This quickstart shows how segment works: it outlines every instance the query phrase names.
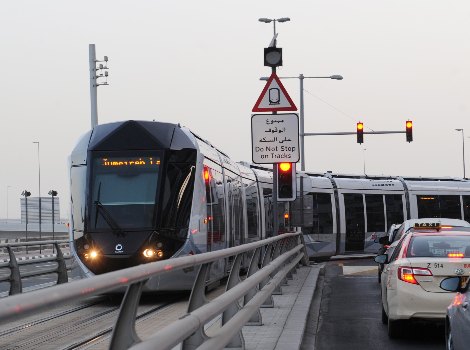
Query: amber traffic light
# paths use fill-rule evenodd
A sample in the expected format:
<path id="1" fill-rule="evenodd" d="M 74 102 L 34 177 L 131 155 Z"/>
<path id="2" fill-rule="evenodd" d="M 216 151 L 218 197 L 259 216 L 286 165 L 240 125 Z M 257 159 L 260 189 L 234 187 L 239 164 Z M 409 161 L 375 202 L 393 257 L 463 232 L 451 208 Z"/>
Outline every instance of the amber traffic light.
<path id="1" fill-rule="evenodd" d="M 364 126 L 362 122 L 358 122 L 357 125 L 357 143 L 362 144 L 363 142 L 363 136 Z"/>
<path id="2" fill-rule="evenodd" d="M 406 141 L 408 142 L 412 142 L 413 140 L 412 130 L 413 126 L 412 124 L 413 124 L 411 120 L 407 120 L 406 123 Z"/>
<path id="3" fill-rule="evenodd" d="M 290 201 L 295 200 L 296 196 L 296 192 L 295 181 L 296 181 L 295 174 L 296 174 L 295 169 L 295 163 L 277 163 L 277 177 L 278 199 L 280 201 Z"/>

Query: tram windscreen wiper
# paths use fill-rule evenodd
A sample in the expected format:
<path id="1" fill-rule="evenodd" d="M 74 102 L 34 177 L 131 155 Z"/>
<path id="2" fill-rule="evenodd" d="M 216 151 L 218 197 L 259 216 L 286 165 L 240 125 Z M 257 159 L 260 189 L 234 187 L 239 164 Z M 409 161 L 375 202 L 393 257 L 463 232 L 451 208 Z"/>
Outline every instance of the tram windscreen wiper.
<path id="1" fill-rule="evenodd" d="M 109 212 L 100 201 L 96 200 L 94 203 L 96 207 L 95 220 L 95 228 L 96 226 L 97 218 L 99 212 L 103 218 L 111 229 L 112 229 L 113 233 L 120 234 L 124 234 L 123 230 L 122 230 L 113 218 Z"/>

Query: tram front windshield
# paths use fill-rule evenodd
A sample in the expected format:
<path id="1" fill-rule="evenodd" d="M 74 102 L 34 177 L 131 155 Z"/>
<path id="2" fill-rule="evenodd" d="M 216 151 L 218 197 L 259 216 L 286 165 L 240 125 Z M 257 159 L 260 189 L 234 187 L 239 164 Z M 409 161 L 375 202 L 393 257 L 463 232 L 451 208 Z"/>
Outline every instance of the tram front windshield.
<path id="1" fill-rule="evenodd" d="M 128 156 L 114 155 L 102 155 L 93 158 L 93 167 L 91 173 L 91 204 L 89 213 L 90 221 L 89 229 L 96 231 L 112 230 L 118 233 L 124 229 L 129 230 L 152 229 L 155 221 L 156 203 L 159 175 L 161 164 L 159 152 L 148 153 Z"/>

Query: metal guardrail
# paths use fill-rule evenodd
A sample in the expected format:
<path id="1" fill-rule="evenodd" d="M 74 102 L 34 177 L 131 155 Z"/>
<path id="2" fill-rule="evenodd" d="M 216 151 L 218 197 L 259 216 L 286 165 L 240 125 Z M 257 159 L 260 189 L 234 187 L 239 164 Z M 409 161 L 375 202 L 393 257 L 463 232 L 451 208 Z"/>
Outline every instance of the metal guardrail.
<path id="1" fill-rule="evenodd" d="M 183 350 L 202 349 L 221 349 L 227 346 L 233 348 L 244 348 L 244 341 L 241 329 L 246 323 L 261 325 L 261 314 L 259 310 L 260 306 L 273 307 L 272 294 L 282 294 L 281 284 L 292 278 L 292 274 L 303 258 L 304 265 L 309 261 L 305 257 L 305 247 L 300 233 L 288 233 L 260 241 L 218 251 L 182 257 L 145 264 L 84 279 L 25 294 L 21 294 L 0 300 L 0 323 L 5 323 L 47 310 L 52 306 L 80 300 L 96 295 L 127 287 L 111 337 L 110 348 L 114 350 L 129 349 L 170 349 L 181 343 Z M 149 278 L 186 268 L 200 266 L 189 300 L 187 313 L 179 319 L 163 328 L 147 340 L 143 341 L 138 337 L 135 328 L 136 315 L 143 286 Z M 205 287 L 210 266 L 214 262 L 221 259 L 226 259 L 235 256 L 226 286 L 226 292 L 209 302 L 205 296 Z M 215 336 L 209 338 L 204 331 L 204 325 L 221 314 L 222 326 Z M 245 280 L 240 279 L 240 267 L 244 254 L 251 254 L 251 259 Z"/>
<path id="2" fill-rule="evenodd" d="M 64 257 L 64 256 L 59 246 L 70 243 L 66 240 L 50 240 L 46 241 L 37 241 L 23 242 L 4 244 L 0 244 L 0 248 L 6 248 L 9 256 L 9 261 L 0 263 L 0 268 L 10 268 L 10 276 L 0 276 L 0 282 L 8 281 L 10 283 L 9 296 L 22 293 L 22 279 L 25 278 L 38 276 L 53 273 L 57 273 L 57 284 L 60 284 L 68 282 L 67 268 L 65 261 L 71 257 Z M 12 248 L 21 247 L 42 246 L 46 246 L 51 245 L 56 252 L 54 257 L 45 257 L 36 259 L 24 260 L 18 261 Z M 57 267 L 43 269 L 43 268 L 28 272 L 21 273 L 20 266 L 42 263 L 46 262 L 57 262 Z"/>

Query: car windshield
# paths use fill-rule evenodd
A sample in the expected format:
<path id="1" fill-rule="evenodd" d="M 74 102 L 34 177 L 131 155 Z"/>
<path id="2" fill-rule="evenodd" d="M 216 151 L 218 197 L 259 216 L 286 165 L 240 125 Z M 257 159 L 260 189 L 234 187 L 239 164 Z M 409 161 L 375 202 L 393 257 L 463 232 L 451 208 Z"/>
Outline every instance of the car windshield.
<path id="1" fill-rule="evenodd" d="M 425 235 L 421 236 L 416 236 L 411 239 L 407 252 L 407 257 L 470 257 L 470 235 L 453 235 L 455 236 L 443 235 Z"/>

